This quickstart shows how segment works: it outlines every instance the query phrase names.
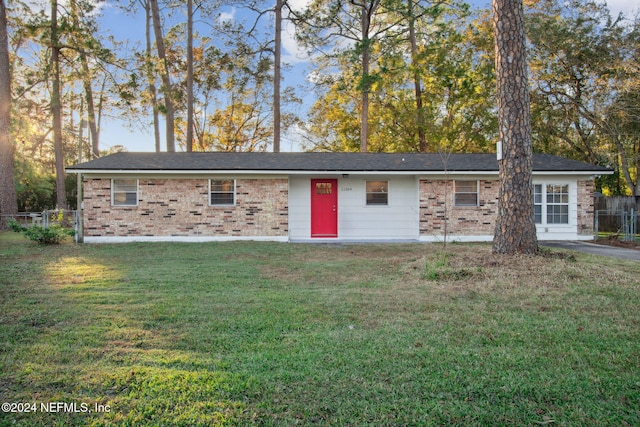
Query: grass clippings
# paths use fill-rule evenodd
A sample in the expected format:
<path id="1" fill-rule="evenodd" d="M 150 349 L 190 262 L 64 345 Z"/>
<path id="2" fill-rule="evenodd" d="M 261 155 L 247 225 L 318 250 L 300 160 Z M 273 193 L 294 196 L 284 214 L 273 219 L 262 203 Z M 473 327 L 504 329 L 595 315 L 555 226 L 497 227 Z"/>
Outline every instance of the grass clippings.
<path id="1" fill-rule="evenodd" d="M 2 232 L 0 244 L 0 401 L 37 404 L 35 412 L 0 412 L 0 425 L 34 426 L 137 425 L 207 426 L 218 425 L 378 425 L 640 425 L 640 264 L 634 262 L 582 254 L 507 257 L 492 254 L 488 244 L 422 245 L 313 245 L 243 242 L 188 244 L 61 245 L 47 249 Z"/>

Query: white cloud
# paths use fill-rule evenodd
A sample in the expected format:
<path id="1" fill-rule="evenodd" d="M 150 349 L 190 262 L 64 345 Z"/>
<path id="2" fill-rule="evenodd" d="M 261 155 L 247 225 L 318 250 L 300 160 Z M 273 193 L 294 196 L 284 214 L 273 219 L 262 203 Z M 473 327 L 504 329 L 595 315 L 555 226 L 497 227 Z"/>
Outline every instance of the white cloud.
<path id="1" fill-rule="evenodd" d="M 283 56 L 283 61 L 289 64 L 296 64 L 306 62 L 308 62 L 310 58 L 305 49 L 300 46 L 299 45 L 295 37 L 295 26 L 286 16 L 283 23 L 282 40 L 282 46 L 285 53 Z M 311 2 L 311 0 L 287 0 L 287 6 L 293 10 L 299 12 L 303 11 Z"/>
<path id="2" fill-rule="evenodd" d="M 51 4 L 50 0 L 28 0 L 24 2 L 29 8 L 32 12 L 44 12 L 46 16 L 49 16 L 51 11 Z M 89 3 L 93 3 L 94 8 L 93 9 L 91 15 L 97 15 L 103 8 L 107 6 L 106 1 L 102 0 L 94 0 Z M 68 0 L 58 0 L 59 7 L 63 8 L 68 9 Z M 60 12 L 64 9 L 59 9 L 59 14 Z"/>
<path id="3" fill-rule="evenodd" d="M 287 3 L 288 6 L 295 11 L 301 11 L 305 9 L 311 2 L 311 0 L 288 0 Z"/>
<path id="4" fill-rule="evenodd" d="M 217 19 L 220 24 L 231 22 L 235 20 L 236 12 L 237 11 L 235 7 L 232 7 L 230 11 L 228 12 L 221 12 L 218 17 Z"/>
<path id="5" fill-rule="evenodd" d="M 631 18 L 636 13 L 640 13 L 640 0 L 608 0 L 607 4 L 613 16 L 617 16 L 619 13 L 623 13 L 627 18 Z"/>
<path id="6" fill-rule="evenodd" d="M 283 62 L 294 64 L 309 61 L 309 56 L 304 48 L 299 45 L 295 37 L 295 26 L 291 21 L 287 20 L 284 22 L 282 34 L 282 46 L 284 54 L 283 57 Z"/>
<path id="7" fill-rule="evenodd" d="M 611 12 L 612 16 L 616 16 L 620 13 L 622 13 L 628 18 L 632 18 L 635 13 L 640 13 L 640 0 L 602 0 L 607 4 Z M 471 4 L 477 7 L 487 8 L 491 9 L 491 0 L 470 0 Z M 299 1 L 305 1 L 303 0 L 296 0 Z"/>

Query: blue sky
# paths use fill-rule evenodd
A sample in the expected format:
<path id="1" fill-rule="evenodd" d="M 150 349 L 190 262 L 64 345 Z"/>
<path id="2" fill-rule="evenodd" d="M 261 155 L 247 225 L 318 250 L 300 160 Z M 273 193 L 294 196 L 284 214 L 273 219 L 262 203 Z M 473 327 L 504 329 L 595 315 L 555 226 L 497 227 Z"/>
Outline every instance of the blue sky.
<path id="1" fill-rule="evenodd" d="M 106 149 L 115 145 L 123 145 L 130 151 L 153 151 L 155 146 L 152 127 L 150 123 L 145 130 L 138 127 L 134 130 L 123 121 L 105 117 L 104 116 L 100 141 L 101 149 Z M 119 40 L 128 40 L 132 43 L 144 44 L 145 31 L 143 11 L 135 16 L 128 14 L 115 6 L 113 0 L 111 4 L 103 7 L 100 22 L 101 28 Z M 296 86 L 304 80 L 306 62 L 302 51 L 297 51 L 292 28 L 285 28 L 283 36 L 283 61 L 291 65 L 293 69 L 283 71 L 283 87 L 290 86 Z M 236 7 L 227 7 L 221 15 L 221 19 L 240 19 L 242 14 L 242 8 Z M 283 136 L 282 151 L 293 149 L 295 144 L 289 143 Z M 161 127 L 162 143 L 164 145 L 164 123 Z M 176 21 L 185 20 L 185 16 L 175 16 Z M 291 0 L 290 3 L 300 2 L 305 0 Z M 206 28 L 201 30 L 204 34 Z"/>
<path id="2" fill-rule="evenodd" d="M 106 149 L 115 145 L 124 145 L 128 151 L 153 151 L 155 144 L 151 125 L 131 130 L 124 122 L 104 117 L 103 120 L 100 141 L 101 149 Z M 119 40 L 129 40 L 133 43 L 138 42 L 143 44 L 145 33 L 144 18 L 142 14 L 135 16 L 128 15 L 113 5 L 113 0 L 110 0 L 108 5 L 103 9 L 103 15 L 100 19 L 101 28 L 113 35 Z M 304 78 L 307 72 L 306 63 L 301 52 L 297 52 L 292 29 L 286 29 L 283 36 L 284 60 L 292 65 L 292 69 L 283 72 L 283 87 L 290 86 L 297 86 Z M 634 11 L 640 11 L 640 0 L 608 0 L 609 8 L 615 13 L 620 12 L 630 14 Z M 298 149 L 295 137 L 283 135 L 281 151 L 293 151 Z M 490 7 L 491 0 L 469 0 L 473 7 L 483 8 Z M 242 12 L 235 8 L 229 8 L 225 11 L 227 18 L 231 19 L 236 17 Z M 300 4 L 306 0 L 290 0 L 290 4 Z M 175 19 L 185 19 L 180 16 Z M 163 125 L 160 132 L 164 131 Z"/>

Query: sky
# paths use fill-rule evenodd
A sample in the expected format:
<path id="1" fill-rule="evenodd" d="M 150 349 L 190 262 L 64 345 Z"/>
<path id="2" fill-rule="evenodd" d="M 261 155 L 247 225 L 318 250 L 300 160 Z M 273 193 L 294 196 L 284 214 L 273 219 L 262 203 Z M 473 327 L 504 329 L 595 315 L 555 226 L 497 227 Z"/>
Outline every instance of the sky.
<path id="1" fill-rule="evenodd" d="M 104 117 L 100 139 L 101 150 L 104 150 L 116 145 L 122 145 L 129 151 L 154 151 L 155 145 L 151 123 L 145 129 L 139 128 L 133 129 L 123 121 Z M 142 14 L 135 16 L 128 15 L 113 5 L 113 0 L 109 0 L 110 5 L 104 6 L 100 20 L 101 28 L 106 30 L 117 39 L 144 42 L 145 33 L 144 18 Z M 283 30 L 283 61 L 290 64 L 292 68 L 283 72 L 283 88 L 289 86 L 298 86 L 309 72 L 308 65 L 303 51 L 297 47 L 293 34 L 293 28 L 289 25 Z M 635 12 L 640 12 L 640 0 L 609 0 L 607 3 L 614 15 L 621 12 L 628 16 Z M 294 134 L 282 135 L 281 151 L 299 151 L 300 147 Z M 221 17 L 227 19 L 236 19 L 241 12 L 236 8 L 228 8 Z M 478 8 L 488 8 L 491 4 L 491 0 L 468 0 L 471 5 Z M 299 93 L 307 106 L 312 102 L 312 94 Z M 291 5 L 303 5 L 306 0 L 289 0 Z M 164 130 L 164 125 L 161 125 L 161 134 Z M 162 138 L 164 145 L 164 134 Z"/>
<path id="2" fill-rule="evenodd" d="M 100 140 L 101 151 L 116 145 L 123 145 L 129 151 L 154 151 L 155 145 L 150 116 L 149 123 L 146 129 L 141 129 L 138 124 L 135 129 L 123 121 L 111 118 L 103 117 Z M 119 40 L 130 40 L 143 46 L 145 37 L 144 15 L 140 12 L 136 17 L 126 13 L 113 5 L 113 0 L 109 0 L 110 5 L 105 6 L 102 10 L 102 15 L 99 21 L 102 28 Z M 283 69 L 283 79 L 282 88 L 289 86 L 296 87 L 304 83 L 304 78 L 307 73 L 308 62 L 306 53 L 297 45 L 294 35 L 294 28 L 289 22 L 285 21 L 283 31 L 283 63 L 289 64 L 290 69 Z M 281 151 L 301 151 L 296 136 L 282 135 Z M 242 9 L 237 7 L 229 7 L 224 9 L 219 19 L 241 19 Z M 303 97 L 303 105 L 309 105 L 313 100 L 313 94 L 297 91 L 297 95 Z M 302 8 L 307 0 L 289 0 L 289 4 L 294 8 Z M 164 150 L 164 123 L 161 123 L 161 143 Z M 175 19 L 187 20 L 185 17 L 180 16 Z M 177 143 L 176 149 L 181 150 Z"/>

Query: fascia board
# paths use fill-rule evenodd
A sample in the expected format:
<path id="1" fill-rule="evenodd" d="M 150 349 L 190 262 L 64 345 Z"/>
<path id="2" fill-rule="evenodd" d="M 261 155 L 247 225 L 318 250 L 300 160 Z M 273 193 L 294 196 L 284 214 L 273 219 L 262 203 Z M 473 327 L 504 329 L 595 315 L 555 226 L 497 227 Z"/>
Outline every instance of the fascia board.
<path id="1" fill-rule="evenodd" d="M 66 171 L 69 173 L 77 173 L 85 175 L 98 175 L 102 176 L 123 175 L 276 175 L 280 176 L 293 175 L 334 175 L 338 174 L 359 175 L 385 174 L 388 175 L 411 175 L 430 176 L 435 175 L 439 176 L 460 175 L 474 175 L 493 176 L 498 175 L 498 171 L 476 171 L 472 170 L 464 171 L 405 171 L 361 170 L 354 171 L 350 170 L 234 170 L 124 170 L 114 170 L 72 169 Z M 573 176 L 577 175 L 592 176 L 613 174 L 613 171 L 533 171 L 533 175 L 562 175 Z"/>
<path id="2" fill-rule="evenodd" d="M 356 175 L 386 174 L 393 175 L 411 175 L 424 174 L 420 171 L 386 171 L 372 170 L 362 171 L 340 170 L 238 170 L 234 169 L 230 170 L 134 170 L 110 170 L 74 169 L 66 171 L 69 173 L 79 173 L 85 175 L 98 175 L 102 176 L 113 175 L 276 175 L 280 176 L 297 175 L 339 175 L 343 174 Z"/>
<path id="3" fill-rule="evenodd" d="M 597 177 L 601 175 L 610 175 L 614 173 L 613 171 L 534 171 L 532 176 L 584 176 L 593 178 Z"/>
<path id="4" fill-rule="evenodd" d="M 76 173 L 96 175 L 213 175 L 225 174 L 260 175 L 333 175 L 338 174 L 361 175 L 381 174 L 398 175 L 416 175 L 471 174 L 477 174 L 496 175 L 498 171 L 486 171 L 482 172 L 474 171 L 452 171 L 448 172 L 440 171 L 394 171 L 372 170 L 265 170 L 165 170 L 109 170 L 101 169 L 97 170 L 89 169 L 73 169 L 66 172 L 71 173 Z"/>

